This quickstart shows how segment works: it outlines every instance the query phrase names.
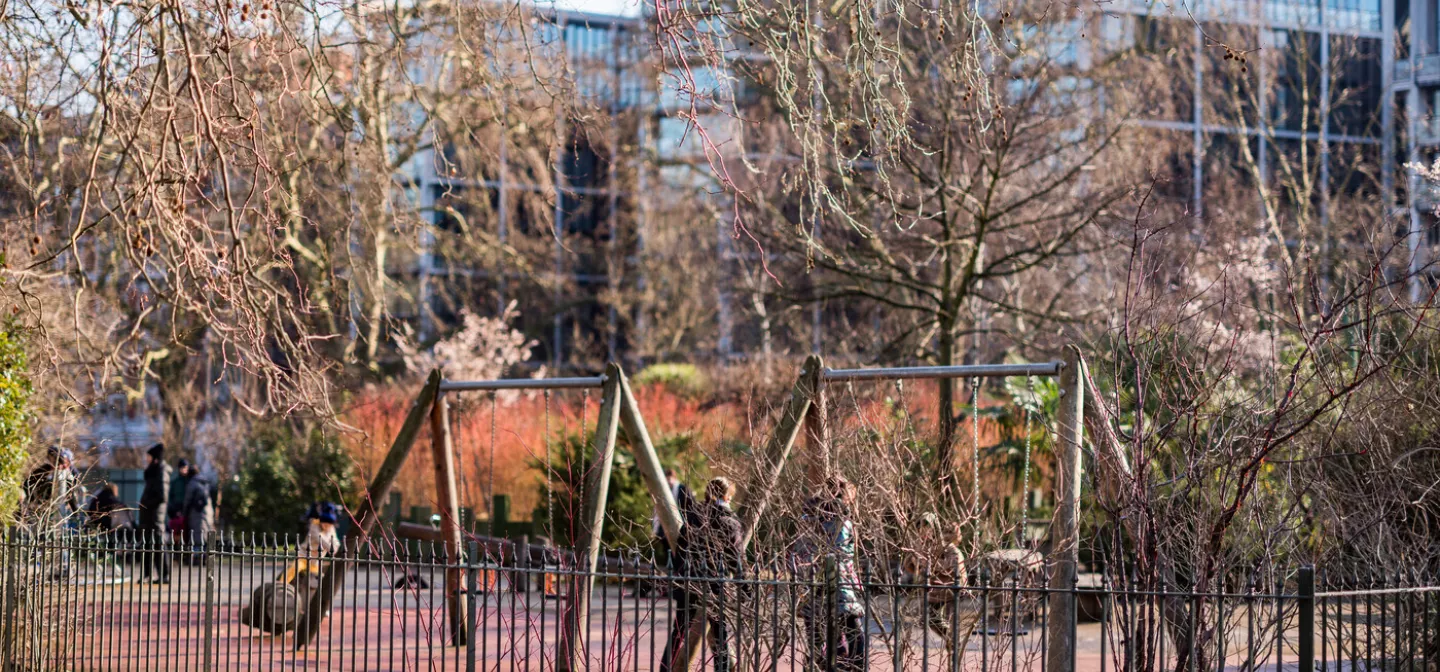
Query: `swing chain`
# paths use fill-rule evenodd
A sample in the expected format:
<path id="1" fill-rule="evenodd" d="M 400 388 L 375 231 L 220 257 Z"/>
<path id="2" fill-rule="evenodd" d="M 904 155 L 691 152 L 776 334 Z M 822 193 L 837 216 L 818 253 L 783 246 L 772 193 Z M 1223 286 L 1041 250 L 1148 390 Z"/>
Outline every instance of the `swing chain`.
<path id="1" fill-rule="evenodd" d="M 551 433 L 550 420 L 550 389 L 543 390 L 544 435 L 543 440 L 545 453 L 546 503 L 546 538 L 554 541 L 553 531 L 554 527 L 553 514 L 553 467 L 550 442 Z"/>
<path id="2" fill-rule="evenodd" d="M 976 377 L 971 379 L 972 397 L 971 411 L 972 421 L 972 473 L 973 477 L 972 492 L 977 510 L 980 505 L 980 457 L 979 434 L 979 391 L 980 379 Z"/>
<path id="3" fill-rule="evenodd" d="M 1034 392 L 1033 378 L 1026 375 L 1027 401 L 1023 404 L 1024 422 L 1024 465 L 1022 474 L 1022 498 L 1020 503 L 1021 517 L 1021 523 L 1019 531 L 1019 545 L 1022 549 L 1027 541 L 1026 534 L 1028 526 L 1028 516 L 1030 476 L 1032 453 L 1032 411 L 1031 404 L 1036 403 L 1037 399 Z"/>
<path id="4" fill-rule="evenodd" d="M 578 476 L 573 482 L 570 487 L 574 488 L 578 496 L 577 501 L 582 503 L 586 501 L 586 485 L 589 465 L 585 463 L 588 450 L 591 446 L 587 428 L 590 390 L 586 389 L 582 391 L 582 400 L 580 416 L 580 444 L 582 448 L 580 458 L 582 462 Z M 571 530 L 570 534 L 573 539 L 575 535 L 575 511 L 568 514 L 572 517 L 570 523 Z M 573 471 L 574 467 L 572 466 L 568 469 Z"/>
<path id="5" fill-rule="evenodd" d="M 497 409 L 497 394 L 493 390 L 490 394 L 491 411 L 489 464 L 486 509 L 490 518 L 489 530 L 491 535 L 495 535 L 494 504 L 496 433 Z"/>

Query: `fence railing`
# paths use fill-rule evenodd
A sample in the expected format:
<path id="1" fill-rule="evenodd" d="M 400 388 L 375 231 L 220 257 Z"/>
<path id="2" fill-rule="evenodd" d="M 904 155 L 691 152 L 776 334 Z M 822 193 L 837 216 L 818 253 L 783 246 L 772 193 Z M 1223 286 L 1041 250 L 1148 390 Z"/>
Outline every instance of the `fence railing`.
<path id="1" fill-rule="evenodd" d="M 691 623 L 706 622 L 709 633 L 690 639 L 698 649 L 695 666 L 717 672 L 1045 670 L 1047 625 L 1057 617 L 1070 626 L 1078 643 L 1069 666 L 1074 670 L 1431 670 L 1436 639 L 1435 589 L 1410 581 L 1326 577 L 1301 570 L 1274 585 L 1201 593 L 1089 575 L 1066 592 L 1046 589 L 1042 575 L 1020 568 L 945 583 L 862 565 L 855 576 L 788 559 L 725 576 L 672 577 L 661 567 L 638 560 L 609 562 L 596 574 L 587 627 L 578 645 L 585 670 L 678 670 Z M 518 552 L 498 557 L 472 545 L 466 560 L 447 558 L 442 545 L 419 542 L 341 548 L 342 566 L 332 557 L 308 557 L 296 537 L 224 534 L 202 542 L 162 545 L 140 535 L 29 538 L 11 533 L 0 550 L 0 650 L 5 670 L 225 670 L 236 669 L 565 671 L 571 657 L 561 654 L 571 586 L 585 576 L 568 567 L 566 554 Z M 445 592 L 446 569 L 463 575 L 465 634 L 455 646 Z M 328 614 L 305 613 L 325 568 L 343 566 Z M 1051 614 L 1048 598 L 1058 591 L 1076 595 L 1074 614 Z M 306 643 L 296 636 L 318 618 L 318 635 Z"/>

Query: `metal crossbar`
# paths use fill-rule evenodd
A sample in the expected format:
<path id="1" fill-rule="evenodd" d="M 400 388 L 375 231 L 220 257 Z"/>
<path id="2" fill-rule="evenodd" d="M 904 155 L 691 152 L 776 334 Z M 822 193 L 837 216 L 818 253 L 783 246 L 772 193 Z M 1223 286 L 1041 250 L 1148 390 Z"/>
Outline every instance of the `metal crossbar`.
<path id="1" fill-rule="evenodd" d="M 1065 364 L 1060 361 L 1037 363 L 912 367 L 892 367 L 841 369 L 824 369 L 823 380 L 830 381 L 917 379 L 1037 376 L 1057 376 Z M 601 388 L 607 378 L 603 376 L 526 379 L 503 379 L 468 381 L 443 380 L 440 384 L 440 391 L 466 391 Z"/>
<path id="2" fill-rule="evenodd" d="M 845 369 L 825 369 L 822 377 L 826 381 L 921 379 L 1001 377 L 1038 376 L 1058 376 L 1065 365 L 1060 361 L 1038 363 L 912 367 L 892 367 Z"/>
<path id="3" fill-rule="evenodd" d="M 607 378 L 603 376 L 525 379 L 503 379 L 468 381 L 457 381 L 445 380 L 440 383 L 439 390 L 443 392 L 450 391 L 526 390 L 561 389 L 585 389 L 602 387 Z"/>

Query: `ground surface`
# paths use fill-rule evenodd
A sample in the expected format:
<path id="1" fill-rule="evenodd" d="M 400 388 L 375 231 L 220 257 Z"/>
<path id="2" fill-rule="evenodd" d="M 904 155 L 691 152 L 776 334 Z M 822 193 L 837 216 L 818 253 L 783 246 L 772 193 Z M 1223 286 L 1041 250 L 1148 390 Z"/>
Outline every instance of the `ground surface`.
<path id="1" fill-rule="evenodd" d="M 177 567 L 170 585 L 137 585 L 133 580 L 137 567 L 87 567 L 62 580 L 40 581 L 46 588 L 23 602 L 15 636 L 26 669 L 105 670 L 227 670 L 278 669 L 394 671 L 429 670 L 552 671 L 564 600 L 549 599 L 537 589 L 521 592 L 509 590 L 506 578 L 499 579 L 499 590 L 475 596 L 477 636 L 471 646 L 448 646 L 442 571 L 426 568 L 408 586 L 394 587 L 404 573 L 398 566 L 376 563 L 354 567 L 314 642 L 297 653 L 293 634 L 268 635 L 240 623 L 240 612 L 255 588 L 281 573 L 282 564 L 221 558 L 210 575 L 203 567 Z M 868 670 L 1041 670 L 1043 622 L 1030 623 L 1019 636 L 969 636 L 958 661 L 950 660 L 943 637 L 933 632 L 920 633 L 920 604 L 878 596 L 870 604 Z M 674 609 L 671 600 L 635 595 L 629 585 L 596 586 L 587 645 L 592 670 L 611 672 L 658 670 Z M 732 672 L 786 672 L 805 669 L 804 623 L 778 594 L 767 606 L 757 602 L 753 613 L 736 616 L 733 644 L 741 660 Z M 1116 629 L 1091 622 L 1078 627 L 1078 669 L 1099 672 L 1115 668 Z M 1241 628 L 1226 653 L 1228 667 L 1242 666 L 1248 647 L 1262 654 L 1262 668 L 1275 666 L 1275 645 L 1255 645 Z M 1292 636 L 1280 665 L 1295 661 Z M 701 658 L 713 661 L 708 646 Z M 904 636 L 893 635 L 898 622 Z"/>

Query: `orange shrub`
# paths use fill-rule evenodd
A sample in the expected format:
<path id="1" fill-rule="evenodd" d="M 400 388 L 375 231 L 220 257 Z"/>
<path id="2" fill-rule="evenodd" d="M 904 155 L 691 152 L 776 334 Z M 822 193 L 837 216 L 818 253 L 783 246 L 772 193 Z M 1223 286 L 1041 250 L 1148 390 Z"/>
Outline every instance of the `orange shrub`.
<path id="1" fill-rule="evenodd" d="M 542 394 L 520 396 L 510 401 L 474 392 L 450 395 L 452 433 L 461 503 L 483 517 L 493 469 L 493 492 L 511 495 L 512 518 L 527 519 L 539 502 L 540 471 L 533 466 L 546 460 L 547 402 Z M 342 414 L 342 421 L 358 430 L 347 435 L 344 441 L 367 482 L 381 463 L 408 410 L 415 390 L 403 388 L 371 388 L 360 392 Z M 703 409 L 699 401 L 680 398 L 657 386 L 646 386 L 634 391 L 652 437 L 685 432 L 698 432 L 701 446 L 717 446 L 724 439 L 743 439 L 745 426 L 728 404 Z M 552 393 L 548 402 L 548 432 L 552 442 L 562 435 L 594 431 L 600 402 L 598 392 L 559 391 Z M 395 489 L 402 494 L 406 506 L 435 506 L 434 475 L 428 422 L 396 480 Z"/>
<path id="2" fill-rule="evenodd" d="M 533 466 L 546 460 L 547 404 L 549 437 L 553 440 L 566 433 L 594 430 L 600 401 L 598 391 L 553 391 L 547 401 L 543 394 L 520 395 L 509 401 L 477 392 L 450 394 L 452 431 L 457 463 L 461 503 L 483 517 L 493 472 L 493 492 L 512 496 L 512 518 L 527 519 L 538 504 L 541 472 Z M 674 394 L 660 385 L 644 385 L 634 391 L 652 439 L 687 432 L 696 433 L 699 448 L 721 459 L 712 464 L 721 471 L 739 473 L 717 450 L 726 442 L 759 443 L 769 436 L 769 423 L 784 398 L 712 402 Z M 867 429 L 889 437 L 913 435 L 922 440 L 934 439 L 936 386 L 930 381 L 895 386 L 893 382 L 831 388 L 831 428 L 838 440 L 853 431 Z M 416 389 L 407 387 L 371 387 L 359 393 L 343 413 L 342 421 L 358 430 L 344 438 L 366 482 L 380 465 L 407 412 Z M 394 487 L 402 493 L 406 507 L 420 505 L 435 509 L 434 478 L 427 422 Z M 968 421 L 961 424 L 955 455 L 963 475 L 970 464 L 970 427 Z M 987 447 L 999 440 L 998 429 L 989 419 L 981 419 L 980 446 Z M 896 411 L 902 403 L 910 410 L 908 424 Z M 1003 490 L 1003 484 L 987 482 L 987 490 Z M 1004 402 L 985 399 L 986 406 Z"/>

